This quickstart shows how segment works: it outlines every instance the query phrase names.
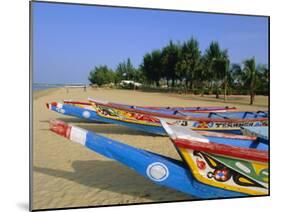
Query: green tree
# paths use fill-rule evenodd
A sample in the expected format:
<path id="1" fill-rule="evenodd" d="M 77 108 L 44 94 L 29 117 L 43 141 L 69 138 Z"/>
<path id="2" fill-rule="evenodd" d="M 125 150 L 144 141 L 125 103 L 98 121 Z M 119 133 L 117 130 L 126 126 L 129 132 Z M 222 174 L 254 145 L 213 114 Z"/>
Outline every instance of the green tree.
<path id="1" fill-rule="evenodd" d="M 225 77 L 227 76 L 229 60 L 228 57 L 228 53 L 226 49 L 224 50 L 221 49 L 218 43 L 213 41 L 206 50 L 204 56 L 204 64 L 205 74 L 209 80 L 212 88 L 214 82 L 216 90 L 216 98 L 219 98 L 219 87 L 220 82 L 224 79 L 224 84 L 227 81 Z"/>
<path id="2" fill-rule="evenodd" d="M 260 91 L 263 95 L 269 95 L 269 71 L 266 65 L 258 65 L 257 68 L 257 82 L 256 89 Z"/>
<path id="3" fill-rule="evenodd" d="M 105 65 L 104 66 L 100 66 L 96 67 L 92 70 L 91 71 L 88 78 L 91 83 L 93 84 L 97 84 L 99 86 L 106 84 L 108 84 L 114 82 L 115 78 L 115 76 L 114 72 Z"/>
<path id="4" fill-rule="evenodd" d="M 250 104 L 252 105 L 254 101 L 255 93 L 255 89 L 258 78 L 257 80 L 257 76 L 258 77 L 257 73 L 257 69 L 256 65 L 255 60 L 254 58 L 246 60 L 243 62 L 244 68 L 244 81 L 246 86 L 249 87 L 250 95 Z"/>
<path id="5" fill-rule="evenodd" d="M 200 67 L 200 63 L 201 53 L 199 49 L 199 45 L 198 41 L 194 38 L 192 36 L 192 38 L 183 44 L 181 51 L 181 57 L 180 61 L 181 67 L 185 77 L 185 84 L 187 88 L 188 79 L 189 81 L 190 79 L 190 88 L 193 89 L 194 89 L 194 81 L 198 79 L 195 78 L 199 75 L 196 74 L 196 71 L 198 71 Z"/>
<path id="6" fill-rule="evenodd" d="M 122 81 L 123 80 L 134 80 L 134 79 L 136 75 L 136 70 L 133 66 L 131 62 L 130 58 L 128 58 L 127 61 L 122 62 L 118 64 L 115 73 L 116 71 L 116 83 L 118 83 Z"/>
<path id="7" fill-rule="evenodd" d="M 235 64 L 232 71 L 233 73 L 234 82 L 236 83 L 237 87 L 241 87 L 246 90 L 249 90 L 250 96 L 250 102 L 251 106 L 254 103 L 255 93 L 257 86 L 258 85 L 259 85 L 264 89 L 268 90 L 268 69 L 264 66 L 258 65 L 260 66 L 256 66 L 255 58 L 250 58 L 252 59 L 248 59 L 243 62 L 243 69 L 240 64 Z"/>
<path id="8" fill-rule="evenodd" d="M 141 69 L 142 68 L 136 68 L 135 71 L 135 75 L 134 73 L 135 77 L 134 79 L 136 79 L 134 80 L 140 83 L 144 83 L 145 81 L 145 77 Z"/>
<path id="9" fill-rule="evenodd" d="M 163 71 L 164 71 L 163 75 L 166 79 L 167 81 L 167 85 L 169 80 L 172 80 L 172 86 L 174 89 L 175 84 L 175 80 L 179 78 L 178 71 L 177 73 L 178 68 L 177 64 L 180 58 L 180 46 L 176 44 L 174 44 L 171 40 L 168 45 L 165 47 L 164 48 L 162 52 L 162 59 Z"/>
<path id="10" fill-rule="evenodd" d="M 147 80 L 150 85 L 152 82 L 156 83 L 156 86 L 159 86 L 159 82 L 163 74 L 162 71 L 162 65 L 161 61 L 162 55 L 160 50 L 155 50 L 150 53 L 145 54 L 143 58 L 143 61 L 140 67 L 143 74 Z"/>
<path id="11" fill-rule="evenodd" d="M 240 64 L 239 64 L 236 63 L 231 65 L 230 72 L 229 82 L 232 87 L 237 90 L 239 90 L 246 89 L 244 85 L 244 77 L 245 79 L 244 73 L 242 69 Z"/>

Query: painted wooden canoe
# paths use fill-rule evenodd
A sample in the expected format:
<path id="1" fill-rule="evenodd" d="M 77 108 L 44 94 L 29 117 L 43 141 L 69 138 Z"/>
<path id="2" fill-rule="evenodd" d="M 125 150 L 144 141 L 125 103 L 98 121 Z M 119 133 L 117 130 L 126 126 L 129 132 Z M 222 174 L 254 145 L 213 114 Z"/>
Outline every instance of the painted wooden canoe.
<path id="1" fill-rule="evenodd" d="M 227 119 L 221 118 L 187 117 L 174 118 L 166 118 L 154 116 L 147 114 L 120 109 L 113 108 L 108 106 L 97 104 L 96 111 L 82 107 L 75 106 L 70 104 L 65 104 L 54 102 L 46 105 L 47 107 L 52 110 L 65 115 L 68 115 L 86 119 L 108 123 L 117 124 L 143 131 L 155 134 L 166 135 L 166 133 L 161 124 L 160 119 L 172 124 L 186 127 L 187 129 L 191 128 L 194 130 L 207 130 L 224 131 L 230 133 L 240 133 L 240 126 L 256 126 L 267 125 L 268 121 L 268 118 L 245 118 L 237 119 L 231 118 Z M 243 112 L 246 114 L 248 112 Z"/>
<path id="2" fill-rule="evenodd" d="M 115 103 L 107 101 L 90 98 L 88 98 L 88 102 L 79 101 L 65 100 L 64 101 L 65 104 L 70 104 L 78 106 L 83 106 L 87 107 L 88 106 L 92 106 L 94 111 L 95 109 L 95 103 L 109 103 L 113 105 L 129 108 L 132 108 L 146 111 L 163 113 L 170 114 L 176 113 L 177 111 L 188 112 L 203 112 L 201 113 L 208 112 L 221 112 L 234 111 L 237 109 L 234 107 L 224 106 L 213 106 L 193 107 L 162 107 L 142 106 L 127 105 L 125 104 Z"/>
<path id="3" fill-rule="evenodd" d="M 171 188 L 202 199 L 229 197 L 238 197 L 250 195 L 267 195 L 267 189 L 262 190 L 262 188 L 254 189 L 252 183 L 250 186 L 247 184 L 249 179 L 240 177 L 239 180 L 243 182 L 239 189 L 234 189 L 230 186 L 224 186 L 225 180 L 229 178 L 229 176 L 226 177 L 222 174 L 229 173 L 231 180 L 236 172 L 226 172 L 228 169 L 219 170 L 219 162 L 209 158 L 213 156 L 213 153 L 205 152 L 201 150 L 197 152 L 199 155 L 194 166 L 187 165 L 184 157 L 184 161 L 178 161 L 171 158 L 150 152 L 121 143 L 108 138 L 68 124 L 57 120 L 50 121 L 50 130 L 70 140 L 78 143 L 93 151 L 106 157 L 117 161 L 157 184 Z M 218 185 L 207 180 L 198 180 L 198 174 L 192 169 L 198 166 L 202 169 L 207 170 L 207 162 L 202 161 L 205 157 L 216 170 L 211 177 L 217 179 Z M 237 137 L 236 135 L 236 142 L 245 145 L 244 141 L 254 142 L 253 138 L 243 136 Z M 174 128 L 167 128 L 164 123 L 165 129 L 169 130 L 169 135 L 172 130 L 172 140 L 176 145 L 176 147 L 180 152 L 182 147 L 178 147 L 176 143 L 178 138 L 174 138 Z M 256 166 L 253 168 L 260 169 L 261 174 L 266 176 L 266 167 L 262 168 Z M 196 138 L 203 142 L 210 138 L 196 135 Z M 256 158 L 261 159 L 265 163 L 266 157 L 262 154 Z M 260 180 L 255 175 L 250 180 L 250 182 Z M 191 131 L 190 135 L 186 133 L 183 135 L 189 138 L 194 136 Z M 243 167 L 245 160 L 243 159 L 240 166 L 237 167 Z M 228 143 L 227 138 L 226 137 L 223 143 Z M 261 151 L 261 146 L 255 151 Z M 239 157 L 234 160 L 240 162 Z M 265 182 L 262 186 L 267 187 Z M 219 160 L 222 165 L 224 161 Z M 177 136 L 182 137 L 177 132 Z M 245 167 L 244 171 L 249 171 Z M 208 156 L 203 157 L 204 153 Z M 223 153 L 218 155 L 222 157 Z M 223 134 L 218 137 L 222 138 Z M 262 181 L 266 181 L 263 177 Z"/>
<path id="4" fill-rule="evenodd" d="M 179 153 L 190 169 L 194 177 L 200 182 L 220 188 L 252 195 L 268 195 L 268 183 L 269 175 L 268 162 L 269 160 L 268 145 L 262 143 L 257 140 L 241 145 L 239 138 L 236 143 L 230 143 L 227 139 L 220 143 L 209 137 L 209 138 L 204 137 L 196 132 L 190 130 L 188 131 L 181 126 L 171 125 L 163 121 L 162 124 L 177 149 Z"/>
<path id="5" fill-rule="evenodd" d="M 235 133 L 240 133 L 240 128 L 243 126 L 268 126 L 268 113 L 264 111 L 250 112 L 245 111 L 241 112 L 225 112 L 221 113 L 217 112 L 203 113 L 181 112 L 172 115 L 156 112 L 154 113 L 131 108 L 127 108 L 120 106 L 102 103 L 96 103 L 96 111 L 98 115 L 105 118 L 117 120 L 127 122 L 146 125 L 151 126 L 158 126 L 162 127 L 159 120 L 163 119 L 167 122 L 193 129 L 194 130 L 206 130 L 227 131 Z"/>
<path id="6" fill-rule="evenodd" d="M 162 126 L 155 126 L 149 125 L 139 124 L 128 122 L 121 121 L 113 119 L 109 119 L 98 115 L 96 111 L 82 107 L 72 105 L 68 104 L 65 104 L 57 102 L 53 102 L 51 103 L 47 103 L 46 105 L 48 109 L 54 111 L 63 115 L 75 117 L 82 119 L 84 119 L 95 122 L 100 122 L 119 125 L 149 133 L 153 134 L 162 135 L 167 135 L 165 131 Z"/>

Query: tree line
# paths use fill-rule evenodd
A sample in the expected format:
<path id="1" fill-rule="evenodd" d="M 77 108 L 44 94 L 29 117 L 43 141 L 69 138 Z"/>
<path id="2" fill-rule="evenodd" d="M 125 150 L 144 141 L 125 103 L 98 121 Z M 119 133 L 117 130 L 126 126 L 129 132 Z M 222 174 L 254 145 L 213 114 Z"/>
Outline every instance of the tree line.
<path id="1" fill-rule="evenodd" d="M 89 78 L 90 82 L 99 86 L 111 83 L 117 85 L 123 80 L 131 80 L 142 83 L 147 87 L 156 88 L 165 87 L 171 89 L 180 89 L 186 91 L 190 91 L 194 93 L 201 93 L 201 95 L 214 93 L 218 99 L 222 92 L 225 96 L 231 91 L 248 91 L 245 93 L 250 95 L 250 104 L 253 104 L 254 98 L 257 92 L 261 94 L 268 95 L 269 71 L 266 65 L 256 64 L 255 57 L 246 59 L 239 64 L 231 63 L 229 59 L 228 50 L 221 48 L 218 42 L 212 41 L 203 53 L 200 51 L 199 42 L 192 37 L 184 43 L 170 41 L 166 46 L 161 49 L 157 49 L 145 54 L 141 64 L 136 69 L 132 64 L 130 58 L 118 64 L 115 70 L 110 69 L 106 65 L 95 67 L 90 73 Z"/>

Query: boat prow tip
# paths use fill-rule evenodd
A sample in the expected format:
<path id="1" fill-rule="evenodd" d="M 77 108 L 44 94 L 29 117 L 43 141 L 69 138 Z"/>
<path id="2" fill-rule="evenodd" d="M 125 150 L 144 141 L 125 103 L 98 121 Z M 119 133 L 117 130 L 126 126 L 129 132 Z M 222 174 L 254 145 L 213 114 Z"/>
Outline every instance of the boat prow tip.
<path id="1" fill-rule="evenodd" d="M 52 102 L 50 103 L 46 103 L 46 107 L 51 110 L 52 106 L 54 107 L 58 107 L 62 105 L 63 104 L 61 104 L 57 102 Z"/>
<path id="2" fill-rule="evenodd" d="M 191 129 L 190 128 L 174 124 L 169 123 L 162 119 L 160 119 L 160 122 L 163 127 L 169 136 L 172 140 L 180 139 L 184 139 L 194 141 L 206 143 L 210 142 L 209 141 L 206 137 L 199 134 Z"/>
<path id="3" fill-rule="evenodd" d="M 70 130 L 71 130 L 71 126 L 64 122 L 60 120 L 53 119 L 49 121 L 49 126 L 50 130 L 64 137 L 69 138 Z"/>

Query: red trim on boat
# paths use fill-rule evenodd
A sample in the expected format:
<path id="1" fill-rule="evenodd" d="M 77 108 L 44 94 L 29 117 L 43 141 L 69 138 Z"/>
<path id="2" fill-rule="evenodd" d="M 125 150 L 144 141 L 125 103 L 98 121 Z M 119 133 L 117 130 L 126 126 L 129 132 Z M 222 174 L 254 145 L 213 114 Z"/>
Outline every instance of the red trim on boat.
<path id="1" fill-rule="evenodd" d="M 237 110 L 237 108 L 235 107 L 226 107 L 204 106 L 197 107 L 199 109 L 196 109 L 196 107 L 192 107 L 190 107 L 195 109 L 184 109 L 183 108 L 189 108 L 187 107 L 160 107 L 142 106 L 138 106 L 138 107 L 150 109 L 159 110 L 163 109 L 172 110 L 179 110 L 181 112 L 200 112 L 204 113 L 215 112 L 230 111 L 228 112 Z M 178 109 L 181 108 L 182 108 L 182 109 Z"/>
<path id="2" fill-rule="evenodd" d="M 87 105 L 92 105 L 92 103 L 87 102 L 73 101 L 64 100 L 64 104 L 74 104 Z"/>
<path id="3" fill-rule="evenodd" d="M 175 139 L 173 141 L 177 147 L 178 147 L 195 150 L 214 154 L 223 155 L 231 157 L 239 158 L 248 160 L 252 160 L 262 162 L 268 162 L 268 151 L 257 150 L 255 149 L 237 147 L 223 144 L 218 144 L 213 142 L 205 143 L 196 141 L 181 139 Z"/>

